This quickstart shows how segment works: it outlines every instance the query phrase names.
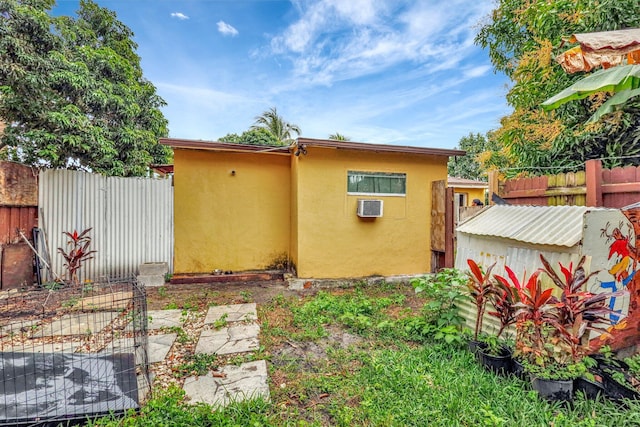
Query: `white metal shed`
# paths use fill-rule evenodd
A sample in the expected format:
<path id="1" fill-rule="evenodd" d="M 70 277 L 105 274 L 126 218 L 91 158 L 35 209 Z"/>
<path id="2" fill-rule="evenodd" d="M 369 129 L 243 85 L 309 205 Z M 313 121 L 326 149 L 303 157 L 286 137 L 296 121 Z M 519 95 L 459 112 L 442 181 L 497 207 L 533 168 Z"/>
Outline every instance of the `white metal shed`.
<path id="1" fill-rule="evenodd" d="M 597 208 L 577 206 L 519 206 L 497 205 L 485 209 L 477 215 L 468 219 L 457 228 L 457 241 L 455 267 L 464 271 L 468 270 L 467 259 L 472 259 L 485 268 L 496 262 L 493 274 L 505 274 L 504 265 L 508 266 L 522 279 L 526 271 L 527 276 L 542 266 L 539 257 L 542 253 L 556 269 L 559 262 L 567 267 L 572 261 L 575 266 L 583 255 L 587 256 L 587 271 L 601 271 L 590 283 L 592 293 L 624 289 L 629 280 L 635 275 L 636 263 L 632 262 L 616 249 L 616 241 L 623 239 L 629 247 L 635 247 L 635 235 L 633 225 L 620 209 Z M 623 318 L 628 311 L 629 297 L 617 297 L 613 304 Z M 475 308 L 470 302 L 462 307 L 463 315 L 472 322 L 475 317 Z M 484 330 L 490 330 L 498 324 L 489 318 Z"/>

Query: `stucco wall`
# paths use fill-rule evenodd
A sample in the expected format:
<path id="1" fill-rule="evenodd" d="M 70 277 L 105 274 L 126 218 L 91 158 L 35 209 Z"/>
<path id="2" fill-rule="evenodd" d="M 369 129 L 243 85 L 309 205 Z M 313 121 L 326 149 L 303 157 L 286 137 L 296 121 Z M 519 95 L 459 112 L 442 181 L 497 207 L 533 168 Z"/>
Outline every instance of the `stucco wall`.
<path id="1" fill-rule="evenodd" d="M 175 149 L 174 154 L 175 182 L 174 217 L 175 246 L 174 269 L 176 273 L 210 272 L 215 269 L 238 271 L 264 268 L 278 256 L 289 252 L 291 199 L 290 166 L 290 156 L 264 153 L 230 153 Z"/>
<path id="2" fill-rule="evenodd" d="M 431 181 L 447 180 L 447 157 L 443 156 L 411 155 L 396 153 L 381 154 L 372 152 L 311 147 L 306 154 L 293 159 L 297 164 L 297 227 L 292 233 L 292 247 L 297 247 L 297 273 L 300 278 L 325 278 L 358 277 L 377 275 L 418 274 L 430 271 Z M 406 196 L 359 196 L 347 194 L 347 174 L 349 170 L 361 171 L 406 173 Z M 375 219 L 361 219 L 356 214 L 357 198 L 383 199 L 384 203 L 384 217 Z"/>
<path id="3" fill-rule="evenodd" d="M 485 201 L 485 193 L 486 189 L 482 188 L 454 188 L 454 194 L 467 194 L 467 202 L 466 206 L 472 206 L 473 199 L 477 199 L 481 200 L 484 205 Z"/>

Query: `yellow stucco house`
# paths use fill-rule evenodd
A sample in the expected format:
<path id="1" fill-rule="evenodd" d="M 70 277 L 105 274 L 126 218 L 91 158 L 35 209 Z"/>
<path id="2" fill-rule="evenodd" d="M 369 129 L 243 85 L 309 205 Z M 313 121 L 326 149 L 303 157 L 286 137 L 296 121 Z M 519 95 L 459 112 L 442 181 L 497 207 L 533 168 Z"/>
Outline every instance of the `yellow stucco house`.
<path id="1" fill-rule="evenodd" d="M 488 184 L 487 182 L 448 176 L 448 187 L 454 188 L 455 200 L 455 208 L 472 206 L 474 199 L 478 199 L 485 205 L 488 189 Z"/>
<path id="2" fill-rule="evenodd" d="M 214 270 L 246 271 L 266 268 L 284 257 L 292 262 L 299 278 L 348 278 L 381 275 L 419 274 L 430 271 L 431 189 L 431 182 L 447 179 L 447 163 L 449 156 L 463 156 L 465 151 L 300 138 L 290 147 L 266 147 L 165 138 L 159 142 L 174 148 L 174 231 L 175 241 L 174 270 L 175 274 L 210 272 Z"/>

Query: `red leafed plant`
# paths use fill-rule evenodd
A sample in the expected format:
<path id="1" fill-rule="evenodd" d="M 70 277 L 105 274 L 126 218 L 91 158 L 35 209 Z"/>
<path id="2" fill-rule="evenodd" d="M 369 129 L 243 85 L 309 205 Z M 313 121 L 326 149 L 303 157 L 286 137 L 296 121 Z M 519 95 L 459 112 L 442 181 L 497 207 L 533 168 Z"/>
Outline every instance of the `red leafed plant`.
<path id="1" fill-rule="evenodd" d="M 597 270 L 587 275 L 584 268 L 586 258 L 582 256 L 574 271 L 572 262 L 566 267 L 559 263 L 561 274 L 558 274 L 544 257 L 540 255 L 543 266 L 543 270 L 551 279 L 553 283 L 561 292 L 560 297 L 556 305 L 557 309 L 556 318 L 550 322 L 557 330 L 561 339 L 571 348 L 571 356 L 575 360 L 583 356 L 588 347 L 582 345 L 584 336 L 587 331 L 594 331 L 606 334 L 606 329 L 610 322 L 608 317 L 612 312 L 607 303 L 608 297 L 617 296 L 622 293 L 600 293 L 596 294 L 588 291 L 586 285 L 590 278 L 597 274 Z"/>
<path id="2" fill-rule="evenodd" d="M 88 233 L 93 229 L 89 228 L 79 233 L 76 229 L 72 232 L 63 232 L 64 235 L 68 237 L 67 245 L 68 251 L 66 251 L 59 246 L 58 251 L 65 260 L 64 266 L 67 268 L 69 284 L 78 284 L 78 271 L 84 262 L 94 257 L 92 255 L 97 251 L 93 250 L 89 250 L 91 243 L 91 238 Z"/>
<path id="3" fill-rule="evenodd" d="M 518 304 L 528 297 L 524 292 L 525 287 L 532 281 L 537 281 L 539 273 L 538 271 L 533 274 L 527 279 L 525 274 L 525 284 L 521 283 L 516 275 L 511 268 L 505 266 L 508 279 L 499 275 L 493 275 L 496 281 L 495 290 L 490 296 L 490 301 L 495 311 L 487 313 L 497 318 L 500 322 L 500 328 L 497 334 L 499 338 L 506 328 L 516 323 L 517 319 L 525 312 L 519 311 Z"/>
<path id="4" fill-rule="evenodd" d="M 517 334 L 516 341 L 516 353 L 531 362 L 542 364 L 550 355 L 546 344 L 548 340 L 548 329 L 557 320 L 557 299 L 552 295 L 553 289 L 549 288 L 544 291 L 539 279 L 540 269 L 529 277 L 524 286 L 520 286 L 519 295 L 519 301 L 515 305 L 517 309 L 515 315 L 517 319 L 516 330 Z M 512 281 L 516 277 L 513 274 Z"/>
<path id="5" fill-rule="evenodd" d="M 474 340 L 478 341 L 478 336 L 481 330 L 482 326 L 483 317 L 489 296 L 494 290 L 494 285 L 491 279 L 491 272 L 495 265 L 495 263 L 488 267 L 487 271 L 484 274 L 481 269 L 474 260 L 468 258 L 467 263 L 470 268 L 469 279 L 467 283 L 467 287 L 472 300 L 476 306 L 477 312 L 474 334 Z"/>

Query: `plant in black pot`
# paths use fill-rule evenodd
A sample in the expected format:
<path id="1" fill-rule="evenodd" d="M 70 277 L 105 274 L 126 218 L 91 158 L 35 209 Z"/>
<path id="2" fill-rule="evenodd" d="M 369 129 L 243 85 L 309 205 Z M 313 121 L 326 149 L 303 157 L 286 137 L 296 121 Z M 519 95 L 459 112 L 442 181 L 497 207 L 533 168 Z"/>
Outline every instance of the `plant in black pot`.
<path id="1" fill-rule="evenodd" d="M 545 273 L 560 291 L 560 297 L 552 296 L 552 287 L 543 291 L 538 280 L 535 286 L 525 287 L 524 297 L 520 305 L 527 330 L 521 336 L 523 350 L 530 349 L 530 357 L 526 361 L 526 367 L 532 377 L 532 384 L 541 396 L 554 400 L 570 400 L 573 395 L 573 384 L 576 378 L 584 377 L 588 371 L 589 359 L 585 359 L 589 352 L 587 331 L 605 332 L 604 322 L 608 323 L 607 315 L 611 312 L 607 305 L 607 300 L 611 293 L 594 294 L 586 290 L 587 281 L 597 273 L 586 274 L 584 267 L 585 257 L 581 258 L 574 271 L 572 262 L 568 267 L 559 264 L 561 275 L 554 270 L 544 256 L 540 255 L 543 267 L 541 271 Z"/>
<path id="2" fill-rule="evenodd" d="M 571 363 L 579 365 L 581 369 L 573 370 L 573 374 L 581 373 L 575 378 L 574 385 L 589 397 L 593 397 L 602 391 L 604 385 L 598 379 L 594 359 L 587 357 L 591 352 L 589 345 L 589 333 L 594 332 L 602 335 L 607 333 L 607 329 L 610 325 L 609 315 L 613 313 L 608 303 L 609 297 L 621 295 L 620 292 L 613 293 L 609 292 L 595 293 L 588 291 L 587 282 L 599 272 L 586 273 L 584 267 L 586 257 L 582 256 L 574 271 L 572 263 L 568 268 L 559 263 L 560 275 L 553 269 L 545 258 L 541 255 L 543 270 L 551 279 L 553 284 L 561 291 L 558 299 L 556 319 L 552 319 L 552 323 L 557 330 L 557 334 L 566 348 L 570 350 Z"/>
<path id="3" fill-rule="evenodd" d="M 518 309 L 516 305 L 520 298 L 519 293 L 521 288 L 520 283 L 514 273 L 509 267 L 505 267 L 511 282 L 502 276 L 496 275 L 488 293 L 487 299 L 493 310 L 488 311 L 487 314 L 498 319 L 500 326 L 496 335 L 484 339 L 487 345 L 481 346 L 479 351 L 483 365 L 490 370 L 502 374 L 506 374 L 512 372 L 512 350 L 501 341 L 502 336 L 505 330 L 516 322 Z"/>
<path id="4" fill-rule="evenodd" d="M 524 319 L 526 313 L 520 309 L 521 305 L 519 303 L 527 296 L 523 294 L 525 286 L 532 286 L 536 283 L 529 284 L 529 282 L 537 282 L 539 272 L 535 272 L 527 279 L 525 271 L 522 283 L 512 269 L 505 265 L 507 276 L 493 275 L 496 281 L 494 289 L 489 298 L 494 310 L 488 313 L 488 314 L 497 318 L 500 322 L 500 328 L 496 336 L 500 337 L 507 328 L 517 323 L 519 319 Z M 524 378 L 524 367 L 519 358 L 517 348 L 515 353 L 510 351 L 511 361 L 511 370 L 516 376 Z"/>
<path id="5" fill-rule="evenodd" d="M 493 283 L 491 277 L 491 272 L 495 265 L 495 263 L 488 267 L 486 272 L 483 272 L 479 265 L 473 259 L 468 259 L 467 263 L 470 269 L 469 274 L 469 279 L 466 284 L 470 298 L 476 308 L 476 315 L 473 338 L 469 342 L 469 349 L 475 354 L 480 344 L 479 339 L 479 335 L 482 329 L 483 319 L 489 295 L 493 292 Z"/>
<path id="6" fill-rule="evenodd" d="M 640 355 L 636 354 L 635 356 L 627 358 L 623 361 L 616 359 L 609 346 L 605 346 L 600 349 L 600 354 L 597 355 L 598 366 L 598 370 L 601 375 L 604 389 L 606 396 L 614 400 L 631 399 L 640 400 Z"/>

